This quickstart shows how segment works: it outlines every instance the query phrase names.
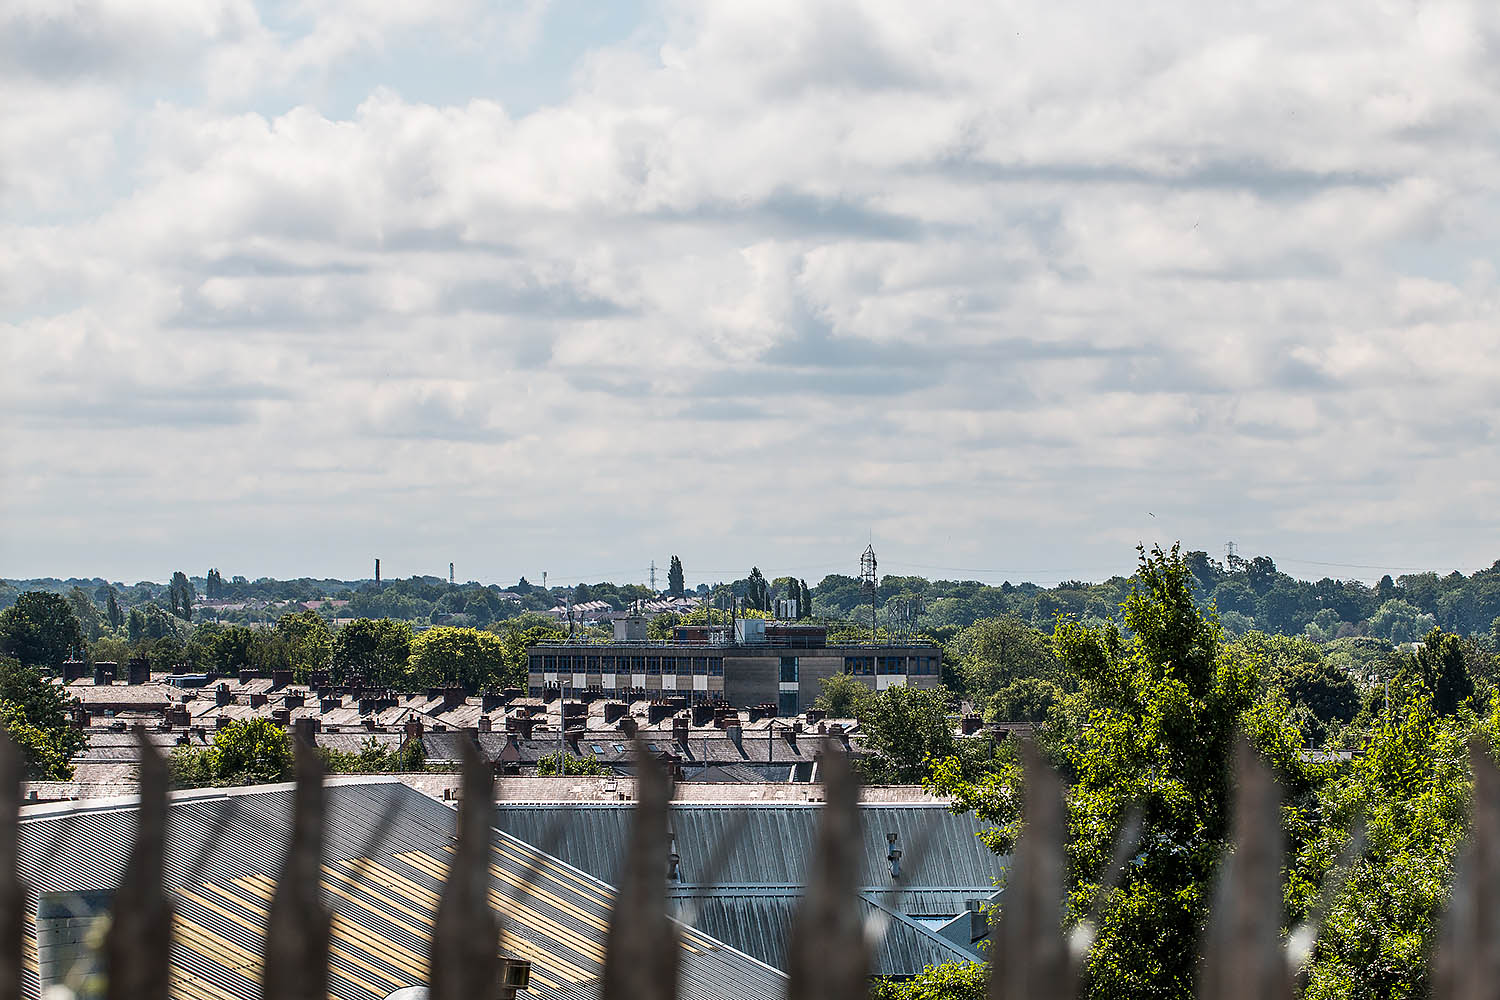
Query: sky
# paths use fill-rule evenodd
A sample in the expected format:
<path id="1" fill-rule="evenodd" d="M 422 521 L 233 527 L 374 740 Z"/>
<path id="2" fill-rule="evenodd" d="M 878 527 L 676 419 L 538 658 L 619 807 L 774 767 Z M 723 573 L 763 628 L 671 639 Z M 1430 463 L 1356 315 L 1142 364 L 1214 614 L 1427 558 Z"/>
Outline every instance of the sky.
<path id="1" fill-rule="evenodd" d="M 173 572 L 354 578 L 456 572 L 460 580 L 639 581 L 680 554 L 691 584 L 745 575 L 852 573 L 870 543 L 884 573 L 1045 583 L 1131 572 L 1137 542 L 1266 555 L 1300 578 L 1483 568 L 1500 558 L 1500 285 L 1500 5 L 1481 0 L 1167 2 L 704 0 L 446 2 L 186 0 L 14 0 L 0 6 L 0 575 L 164 580 Z"/>

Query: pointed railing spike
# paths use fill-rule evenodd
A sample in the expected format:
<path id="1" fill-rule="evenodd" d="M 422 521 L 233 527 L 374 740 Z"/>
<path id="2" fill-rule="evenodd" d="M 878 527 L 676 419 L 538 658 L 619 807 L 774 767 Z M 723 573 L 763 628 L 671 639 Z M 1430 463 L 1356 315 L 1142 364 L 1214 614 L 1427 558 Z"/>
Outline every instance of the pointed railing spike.
<path id="1" fill-rule="evenodd" d="M 1447 911 L 1443 917 L 1432 968 L 1433 1000 L 1476 1000 L 1495 997 L 1500 989 L 1500 950 L 1495 939 L 1500 932 L 1500 772 L 1482 743 L 1475 739 L 1470 748 L 1474 780 L 1471 832 L 1459 858 Z"/>
<path id="2" fill-rule="evenodd" d="M 808 881 L 787 948 L 787 1000 L 858 1000 L 868 994 L 869 956 L 857 891 L 860 853 L 864 846 L 860 827 L 858 782 L 843 749 L 831 740 L 824 743 L 821 760 L 825 799 L 814 855 L 807 865 Z"/>
<path id="3" fill-rule="evenodd" d="M 1206 940 L 1198 994 L 1202 1000 L 1289 1000 L 1293 988 L 1281 940 L 1283 843 L 1279 791 L 1273 775 L 1247 741 L 1239 739 L 1236 746 L 1233 847 L 1221 864 Z"/>
<path id="4" fill-rule="evenodd" d="M 627 850 L 607 934 L 601 1000 L 672 1000 L 676 997 L 680 948 L 676 925 L 668 919 L 666 908 L 666 882 L 669 856 L 668 825 L 671 790 L 666 772 L 637 739 L 634 743 L 637 801 Z"/>
<path id="5" fill-rule="evenodd" d="M 489 862 L 494 814 L 494 784 L 492 768 L 472 742 L 464 740 L 463 751 L 462 795 L 457 818 L 457 841 L 435 919 L 430 958 L 430 1000 L 479 1000 L 496 996 L 500 987 L 499 924 L 488 897 L 492 879 Z"/>
<path id="6" fill-rule="evenodd" d="M 998 919 L 992 934 L 989 996 L 994 1000 L 1072 1000 L 1074 993 L 1072 969 L 1061 926 L 1065 866 L 1063 857 L 1065 829 L 1062 783 L 1053 769 L 1041 758 L 1034 744 L 1028 741 L 1022 746 L 1025 769 L 1025 801 L 1024 824 L 1007 876 Z"/>
<path id="7" fill-rule="evenodd" d="M 107 968 L 106 996 L 111 1000 L 164 1000 L 168 997 L 172 917 L 172 908 L 163 886 L 168 780 L 167 763 L 139 727 L 135 730 L 139 749 L 139 804 L 134 842 L 120 884 L 116 892 L 104 948 Z"/>
<path id="8" fill-rule="evenodd" d="M 23 763 L 20 751 L 4 732 L 0 730 L 0 1000 L 19 1000 L 21 995 L 22 947 L 26 890 L 18 873 L 19 823 L 19 809 L 22 792 Z"/>
<path id="9" fill-rule="evenodd" d="M 321 880 L 324 809 L 323 767 L 305 731 L 294 740 L 296 760 L 296 777 L 290 842 L 267 919 L 265 975 L 262 984 L 262 996 L 268 1000 L 324 1000 L 328 995 L 328 954 L 332 916 L 321 903 Z"/>

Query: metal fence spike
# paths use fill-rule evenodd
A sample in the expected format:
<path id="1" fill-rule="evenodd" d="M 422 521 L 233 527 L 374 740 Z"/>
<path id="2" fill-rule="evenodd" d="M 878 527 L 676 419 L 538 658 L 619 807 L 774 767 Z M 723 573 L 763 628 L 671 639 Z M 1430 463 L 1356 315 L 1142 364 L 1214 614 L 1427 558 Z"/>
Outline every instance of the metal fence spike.
<path id="1" fill-rule="evenodd" d="M 1061 926 L 1065 866 L 1064 861 L 1065 826 L 1062 784 L 1057 774 L 1041 757 L 1034 744 L 1028 741 L 1022 746 L 1025 771 L 1025 824 L 1015 850 L 1001 901 L 1000 915 L 991 935 L 991 965 L 989 989 L 990 1000 L 1073 1000 L 1074 978 Z"/>
<path id="2" fill-rule="evenodd" d="M 1198 994 L 1202 1000 L 1290 1000 L 1292 982 L 1283 951 L 1281 936 L 1283 843 L 1280 812 L 1281 798 L 1273 774 L 1243 737 L 1237 741 L 1235 769 L 1236 785 L 1233 813 L 1233 848 L 1221 864 L 1206 940 Z"/>
<path id="3" fill-rule="evenodd" d="M 1471 831 L 1456 868 L 1452 893 L 1442 922 L 1432 968 L 1433 1000 L 1477 1000 L 1494 997 L 1500 986 L 1500 950 L 1494 943 L 1500 931 L 1500 846 L 1500 772 L 1481 742 L 1476 740 L 1469 745 L 1474 779 Z"/>
<path id="4" fill-rule="evenodd" d="M 295 739 L 296 777 L 291 838 L 267 919 L 265 974 L 261 994 L 268 1000 L 324 1000 L 328 995 L 328 956 L 332 914 L 321 904 L 321 877 L 324 806 L 323 767 L 305 731 Z"/>
<path id="5" fill-rule="evenodd" d="M 104 949 L 107 973 L 106 996 L 111 1000 L 167 1000 L 169 986 L 172 908 L 163 886 L 168 780 L 167 763 L 139 727 L 135 730 L 139 749 L 139 801 L 135 839 L 114 901 Z"/>
<path id="6" fill-rule="evenodd" d="M 679 950 L 677 926 L 668 919 L 666 909 L 666 882 L 669 852 L 667 840 L 671 789 L 665 772 L 637 738 L 634 744 L 637 801 L 626 855 L 607 933 L 601 1000 L 672 1000 L 677 996 Z"/>
<path id="7" fill-rule="evenodd" d="M 858 781 L 842 748 L 831 740 L 824 743 L 821 761 L 825 798 L 814 856 L 807 865 L 810 876 L 787 948 L 787 1000 L 858 1000 L 868 994 L 869 950 L 858 904 L 859 853 L 864 848 L 860 828 Z"/>
<path id="8" fill-rule="evenodd" d="M 20 751 L 4 732 L 0 730 L 0 1000 L 20 1000 L 21 989 L 23 925 L 27 894 L 18 872 L 19 825 L 18 821 L 22 790 L 23 763 Z"/>
<path id="9" fill-rule="evenodd" d="M 430 956 L 430 1000 L 479 1000 L 496 996 L 500 985 L 499 924 L 488 897 L 492 879 L 489 863 L 494 815 L 494 784 L 492 768 L 471 741 L 464 740 L 463 749 L 462 796 L 457 817 L 457 842 L 436 914 Z"/>

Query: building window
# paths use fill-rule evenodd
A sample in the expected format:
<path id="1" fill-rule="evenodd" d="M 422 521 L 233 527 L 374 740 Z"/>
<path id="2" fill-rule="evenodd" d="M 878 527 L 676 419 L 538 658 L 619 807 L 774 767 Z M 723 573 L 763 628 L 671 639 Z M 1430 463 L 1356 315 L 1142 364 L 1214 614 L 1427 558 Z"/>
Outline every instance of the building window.
<path id="1" fill-rule="evenodd" d="M 881 657 L 879 661 L 879 674 L 884 675 L 896 675 L 905 673 L 904 662 L 903 657 Z"/>
<path id="2" fill-rule="evenodd" d="M 529 697 L 534 698 L 539 698 L 543 697 L 543 686 L 529 686 Z"/>
<path id="3" fill-rule="evenodd" d="M 677 661 L 675 657 L 663 657 L 662 670 L 663 674 L 674 675 L 677 673 Z"/>
<path id="4" fill-rule="evenodd" d="M 781 656 L 780 661 L 780 683 L 798 683 L 799 658 L 795 656 Z"/>
<path id="5" fill-rule="evenodd" d="M 798 693 L 793 691 L 787 691 L 779 693 L 778 708 L 778 716 L 785 718 L 796 717 L 798 709 Z"/>
<path id="6" fill-rule="evenodd" d="M 606 656 L 602 658 L 602 672 L 607 673 L 615 673 L 615 657 L 611 656 Z"/>
<path id="7" fill-rule="evenodd" d="M 557 656 L 544 656 L 544 670 L 548 672 L 555 672 L 557 668 L 556 666 Z"/>
<path id="8" fill-rule="evenodd" d="M 845 657 L 845 672 L 857 675 L 870 675 L 875 673 L 874 657 Z"/>
<path id="9" fill-rule="evenodd" d="M 724 676 L 723 658 L 719 657 L 710 657 L 708 663 L 708 670 L 709 676 Z"/>
<path id="10" fill-rule="evenodd" d="M 596 656 L 591 656 L 587 658 L 587 671 L 591 673 L 598 673 L 600 666 L 600 658 Z"/>
<path id="11" fill-rule="evenodd" d="M 659 657 L 646 657 L 646 675 L 659 675 L 661 670 Z"/>
<path id="12" fill-rule="evenodd" d="M 539 672 L 542 668 L 542 658 L 534 655 L 529 658 L 529 672 Z"/>
<path id="13" fill-rule="evenodd" d="M 643 657 L 630 657 L 631 667 L 632 673 L 645 673 L 645 661 Z"/>
<path id="14" fill-rule="evenodd" d="M 708 671 L 708 661 L 706 657 L 694 657 L 692 660 L 692 671 L 694 675 L 701 676 L 706 676 Z"/>

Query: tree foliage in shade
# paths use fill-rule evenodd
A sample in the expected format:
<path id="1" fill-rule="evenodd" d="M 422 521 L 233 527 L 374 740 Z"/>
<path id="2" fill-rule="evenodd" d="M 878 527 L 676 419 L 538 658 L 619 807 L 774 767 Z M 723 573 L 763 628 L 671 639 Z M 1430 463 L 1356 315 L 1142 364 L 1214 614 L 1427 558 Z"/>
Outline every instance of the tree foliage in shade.
<path id="1" fill-rule="evenodd" d="M 14 605 L 0 613 L 0 655 L 13 657 L 25 665 L 53 673 L 59 672 L 63 662 L 83 648 L 85 640 L 82 628 L 68 601 L 60 595 L 39 591 L 28 591 L 19 596 Z"/>
<path id="2" fill-rule="evenodd" d="M 195 597 L 195 592 L 193 586 L 186 575 L 181 570 L 173 573 L 168 589 L 169 605 L 171 610 L 174 615 L 184 620 L 191 620 L 193 613 L 193 605 Z"/>
<path id="3" fill-rule="evenodd" d="M 1446 716 L 1451 715 L 1475 693 L 1475 685 L 1469 671 L 1462 641 L 1457 636 L 1446 634 L 1435 628 L 1426 634 L 1421 644 L 1411 654 L 1403 654 L 1401 665 L 1397 673 L 1397 682 L 1405 691 L 1418 685 L 1431 695 L 1436 714 Z"/>
<path id="4" fill-rule="evenodd" d="M 766 612 L 770 611 L 771 600 L 769 583 L 758 567 L 753 567 L 747 579 L 747 590 L 745 596 L 746 605 L 748 609 Z"/>
<path id="5" fill-rule="evenodd" d="M 106 598 L 106 617 L 110 626 L 117 629 L 125 623 L 124 613 L 119 603 L 117 593 L 112 586 L 108 591 Z"/>
<path id="6" fill-rule="evenodd" d="M 0 723 L 23 753 L 27 778 L 34 780 L 65 780 L 73 776 L 74 770 L 69 759 L 86 745 L 85 734 L 71 724 L 70 714 L 76 703 L 61 686 L 51 683 L 37 668 L 24 665 L 13 657 L 0 657 Z"/>
<path id="7" fill-rule="evenodd" d="M 401 687 L 407 685 L 407 663 L 414 634 L 409 623 L 388 619 L 372 619 L 362 618 L 344 625 L 333 637 L 331 645 L 331 661 L 330 678 L 337 684 L 347 683 L 350 678 L 360 676 L 370 685 L 384 687 Z"/>
<path id="8" fill-rule="evenodd" d="M 673 554 L 670 561 L 670 567 L 668 573 L 668 585 L 669 593 L 674 597 L 683 597 L 685 592 L 685 577 L 681 559 Z"/>

